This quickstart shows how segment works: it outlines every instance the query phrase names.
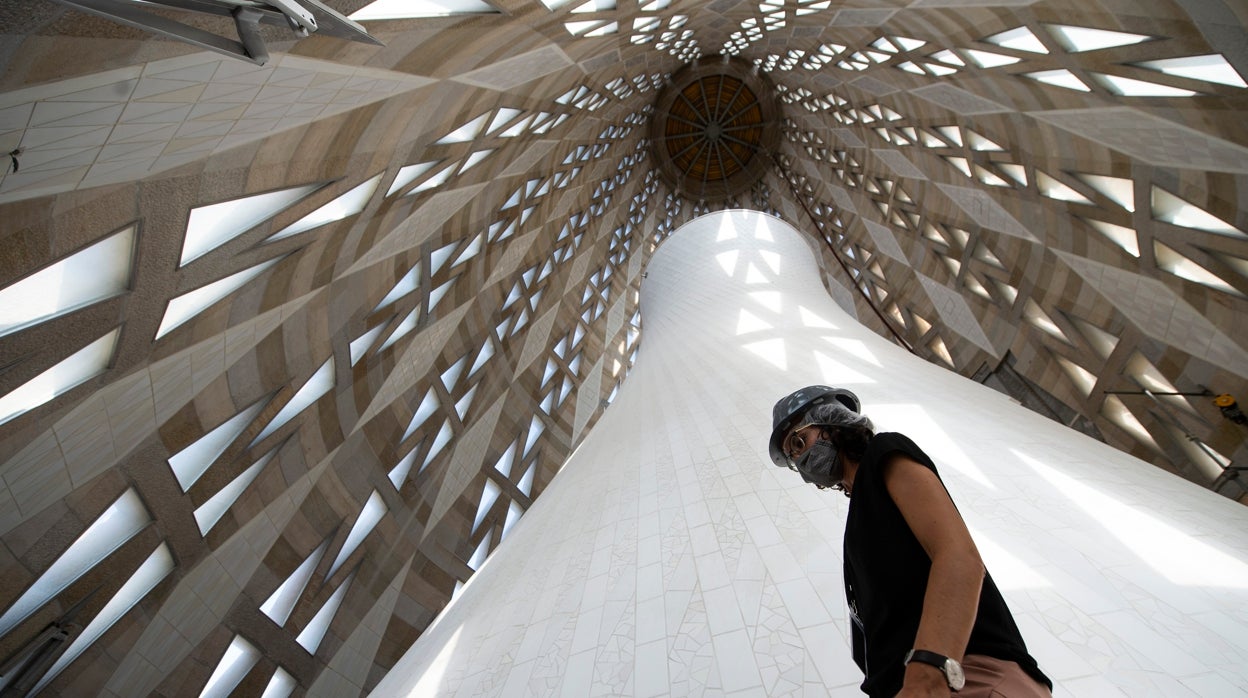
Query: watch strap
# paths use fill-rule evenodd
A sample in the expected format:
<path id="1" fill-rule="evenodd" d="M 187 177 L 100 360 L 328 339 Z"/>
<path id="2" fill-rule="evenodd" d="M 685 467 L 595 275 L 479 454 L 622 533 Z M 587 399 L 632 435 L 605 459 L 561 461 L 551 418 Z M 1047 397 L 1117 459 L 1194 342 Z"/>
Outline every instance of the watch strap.
<path id="1" fill-rule="evenodd" d="M 948 657 L 934 652 L 924 650 L 912 649 L 908 653 L 904 664 L 908 664 L 916 661 L 934 666 L 944 671 Z"/>
<path id="2" fill-rule="evenodd" d="M 961 690 L 965 685 L 965 676 L 959 663 L 950 658 L 935 652 L 913 649 L 907 652 L 904 662 L 905 666 L 915 661 L 936 667 L 943 674 L 950 689 L 955 692 Z"/>

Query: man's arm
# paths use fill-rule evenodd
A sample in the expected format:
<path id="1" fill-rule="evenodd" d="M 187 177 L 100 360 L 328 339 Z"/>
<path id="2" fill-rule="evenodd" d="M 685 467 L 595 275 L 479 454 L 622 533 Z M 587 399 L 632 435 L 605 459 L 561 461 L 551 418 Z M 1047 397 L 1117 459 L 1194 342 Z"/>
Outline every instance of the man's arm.
<path id="1" fill-rule="evenodd" d="M 887 461 L 884 470 L 885 485 L 904 518 L 931 560 L 931 568 L 914 648 L 936 652 L 961 662 L 976 616 L 985 569 L 968 529 L 936 474 L 928 468 L 908 457 L 898 454 Z M 934 666 L 915 662 L 906 667 L 904 688 L 899 695 L 950 695 L 944 675 Z"/>

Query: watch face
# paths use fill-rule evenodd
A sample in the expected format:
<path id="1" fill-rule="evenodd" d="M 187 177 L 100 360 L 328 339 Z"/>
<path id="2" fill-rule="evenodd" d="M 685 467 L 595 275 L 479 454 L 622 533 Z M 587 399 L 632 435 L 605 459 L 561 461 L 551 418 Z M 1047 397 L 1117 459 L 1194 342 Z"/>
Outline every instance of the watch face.
<path id="1" fill-rule="evenodd" d="M 961 690 L 965 684 L 965 678 L 963 670 L 960 664 L 952 659 L 946 659 L 944 670 L 949 687 L 954 691 Z"/>

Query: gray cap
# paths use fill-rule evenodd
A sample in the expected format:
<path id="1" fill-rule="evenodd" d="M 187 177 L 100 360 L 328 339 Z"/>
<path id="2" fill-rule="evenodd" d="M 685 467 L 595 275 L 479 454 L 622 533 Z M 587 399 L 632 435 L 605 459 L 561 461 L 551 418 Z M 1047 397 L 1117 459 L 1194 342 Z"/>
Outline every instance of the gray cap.
<path id="1" fill-rule="evenodd" d="M 856 414 L 860 408 L 860 402 L 855 394 L 850 391 L 821 385 L 816 385 L 799 389 L 779 400 L 773 408 L 773 429 L 769 442 L 769 455 L 777 466 L 788 467 L 782 448 L 782 441 L 791 429 L 805 419 L 807 412 L 813 408 L 822 405 L 839 405 L 852 414 Z M 806 420 L 807 424 L 814 423 Z"/>

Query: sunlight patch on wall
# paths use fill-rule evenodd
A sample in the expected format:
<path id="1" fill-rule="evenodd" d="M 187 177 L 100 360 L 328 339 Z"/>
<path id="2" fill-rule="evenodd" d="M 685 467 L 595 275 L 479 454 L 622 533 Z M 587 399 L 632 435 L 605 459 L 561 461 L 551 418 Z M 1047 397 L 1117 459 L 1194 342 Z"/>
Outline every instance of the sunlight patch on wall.
<path id="1" fill-rule="evenodd" d="M 1010 452 L 1042 476 L 1150 567 L 1173 583 L 1183 586 L 1216 587 L 1248 589 L 1248 564 L 1188 534 L 1136 507 L 1125 503 L 1016 449 Z"/>

